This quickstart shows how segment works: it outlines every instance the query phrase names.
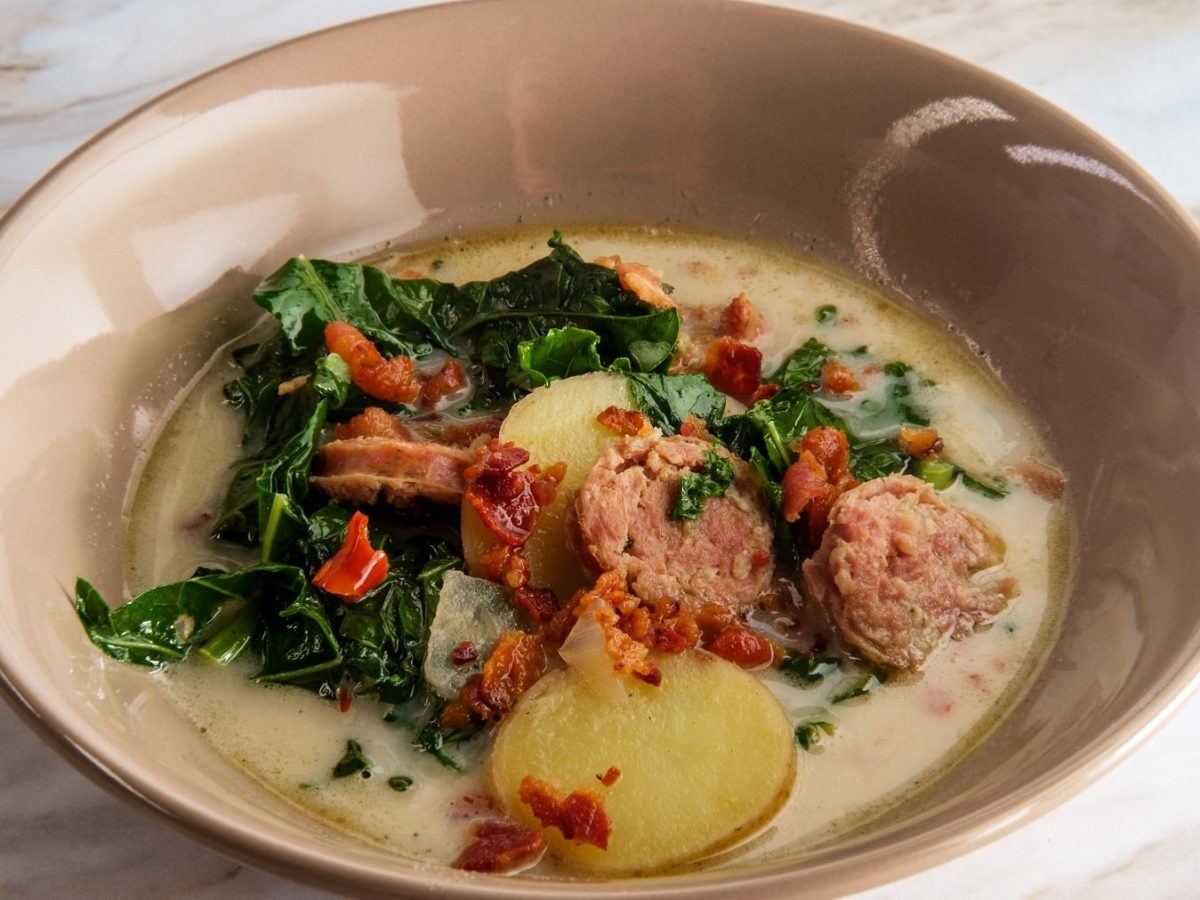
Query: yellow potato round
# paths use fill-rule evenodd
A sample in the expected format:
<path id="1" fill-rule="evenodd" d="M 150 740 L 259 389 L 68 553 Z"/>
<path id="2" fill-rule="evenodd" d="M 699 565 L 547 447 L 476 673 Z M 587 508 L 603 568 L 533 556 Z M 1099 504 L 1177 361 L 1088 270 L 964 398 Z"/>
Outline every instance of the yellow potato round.
<path id="1" fill-rule="evenodd" d="M 619 696 L 597 691 L 569 668 L 546 675 L 521 700 L 499 730 L 489 763 L 495 792 L 515 819 L 533 828 L 540 825 L 517 796 L 521 781 L 528 774 L 556 786 L 564 793 L 586 786 L 601 793 L 613 827 L 607 850 L 564 840 L 555 827 L 545 831 L 551 851 L 573 865 L 608 874 L 630 874 L 654 871 L 711 853 L 750 835 L 778 810 L 794 782 L 796 755 L 791 725 L 776 699 L 758 679 L 734 665 L 701 650 L 659 658 L 664 680 L 657 688 L 624 676 Z M 622 774 L 608 789 L 596 779 L 614 765 Z"/>
<path id="2" fill-rule="evenodd" d="M 562 460 L 567 468 L 554 503 L 541 511 L 537 527 L 525 546 L 533 585 L 551 587 L 561 599 L 568 599 L 576 589 L 588 586 L 577 558 L 567 544 L 566 527 L 568 507 L 601 452 L 619 441 L 621 436 L 600 425 L 595 419 L 606 407 L 633 408 L 626 378 L 612 373 L 592 373 L 561 380 L 536 389 L 513 406 L 501 425 L 499 438 L 530 451 L 530 462 L 546 467 Z M 462 520 L 463 547 L 468 569 L 478 576 L 478 557 L 495 543 L 471 506 L 464 501 Z"/>

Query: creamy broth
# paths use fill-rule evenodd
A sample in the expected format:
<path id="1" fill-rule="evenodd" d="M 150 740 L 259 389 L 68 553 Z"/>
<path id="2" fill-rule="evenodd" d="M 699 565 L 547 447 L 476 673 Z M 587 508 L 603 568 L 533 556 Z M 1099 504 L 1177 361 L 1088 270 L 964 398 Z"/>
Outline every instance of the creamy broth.
<path id="1" fill-rule="evenodd" d="M 1008 497 L 992 501 L 957 484 L 941 496 L 978 517 L 1005 542 L 1008 567 L 1021 592 L 997 624 L 940 651 L 921 675 L 893 679 L 865 698 L 832 705 L 852 676 L 839 673 L 808 689 L 773 671 L 760 673 L 793 722 L 825 720 L 838 728 L 811 753 L 800 749 L 797 780 L 785 807 L 757 836 L 713 861 L 777 855 L 816 845 L 876 815 L 930 782 L 980 740 L 1022 693 L 1055 628 L 1065 567 L 1065 526 L 1060 509 L 1013 480 Z M 453 747 L 466 771 L 456 774 L 410 748 L 411 731 L 383 721 L 384 706 L 358 699 L 348 712 L 301 689 L 251 684 L 248 664 L 222 668 L 194 659 L 156 675 L 206 737 L 270 789 L 328 821 L 408 858 L 452 864 L 486 795 L 486 736 Z M 733 241 L 664 231 L 596 229 L 570 232 L 565 238 L 587 259 L 610 253 L 660 269 L 681 304 L 722 307 L 743 290 L 766 320 L 766 332 L 754 342 L 764 353 L 764 372 L 772 372 L 792 349 L 813 335 L 842 353 L 866 345 L 876 360 L 906 360 L 928 380 L 917 397 L 944 441 L 946 458 L 980 473 L 998 473 L 1028 457 L 1048 460 L 1038 432 L 976 356 L 944 327 L 845 277 L 783 253 Z M 219 507 L 229 465 L 238 455 L 241 417 L 223 403 L 220 388 L 236 370 L 222 353 L 178 404 L 146 461 L 129 507 L 126 553 L 127 588 L 134 591 L 189 576 L 198 565 L 244 565 L 253 560 L 206 540 L 212 514 Z M 398 277 L 413 269 L 453 283 L 492 277 L 543 256 L 544 233 L 521 232 L 474 241 L 450 242 L 376 262 Z M 349 739 L 357 740 L 375 765 L 370 778 L 330 776 Z M 389 777 L 404 775 L 414 782 L 403 793 L 388 787 Z M 817 310 L 836 306 L 834 320 L 819 325 Z M 547 858 L 534 872 L 554 872 L 554 862 Z"/>

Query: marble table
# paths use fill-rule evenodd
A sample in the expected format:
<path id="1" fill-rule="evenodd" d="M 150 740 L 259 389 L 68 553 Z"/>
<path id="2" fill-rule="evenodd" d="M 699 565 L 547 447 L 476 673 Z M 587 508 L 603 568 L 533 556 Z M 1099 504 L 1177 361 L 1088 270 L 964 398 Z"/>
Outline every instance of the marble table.
<path id="1" fill-rule="evenodd" d="M 1136 159 L 1193 213 L 1200 213 L 1200 3 L 1190 0 L 792 0 L 787 4 L 887 30 L 978 63 L 1033 89 L 1098 130 Z M 0 0 L 0 211 L 8 207 L 41 174 L 88 136 L 141 102 L 205 69 L 271 43 L 348 19 L 417 4 L 392 0 L 77 0 Z M 862 896 L 877 898 L 964 896 L 979 898 L 1200 897 L 1200 754 L 1200 697 L 1196 697 L 1122 765 L 1042 819 L 963 858 Z M 326 895 L 227 860 L 105 793 L 55 756 L 0 703 L 0 895 L 8 897 L 322 897 Z"/>

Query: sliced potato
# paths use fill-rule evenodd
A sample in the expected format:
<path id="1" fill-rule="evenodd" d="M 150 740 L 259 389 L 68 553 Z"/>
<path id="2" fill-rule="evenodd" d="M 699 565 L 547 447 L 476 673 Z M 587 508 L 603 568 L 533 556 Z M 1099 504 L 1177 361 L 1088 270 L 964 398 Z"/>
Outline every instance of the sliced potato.
<path id="1" fill-rule="evenodd" d="M 501 426 L 499 438 L 530 451 L 531 462 L 546 467 L 562 460 L 567 468 L 554 503 L 541 511 L 537 527 L 524 548 L 530 563 L 531 583 L 550 587 L 564 600 L 587 583 L 579 563 L 567 544 L 566 527 L 568 507 L 599 455 L 622 438 L 595 420 L 606 407 L 634 408 L 625 377 L 609 373 L 592 373 L 561 380 L 536 389 L 512 407 Z M 478 575 L 478 557 L 493 545 L 493 539 L 472 508 L 464 500 L 462 520 L 463 548 L 469 570 Z"/>
<path id="2" fill-rule="evenodd" d="M 711 853 L 750 835 L 779 809 L 794 781 L 797 754 L 789 721 L 775 698 L 759 680 L 734 665 L 701 650 L 659 658 L 664 680 L 658 688 L 621 676 L 622 692 L 616 699 L 596 690 L 570 668 L 549 673 L 526 694 L 499 730 L 490 761 L 490 775 L 497 795 L 517 822 L 539 827 L 529 808 L 517 798 L 521 779 L 530 774 L 567 792 L 588 787 L 603 794 L 612 829 L 607 850 L 564 840 L 556 828 L 545 829 L 551 851 L 574 865 L 609 874 L 631 874 L 657 870 Z M 605 789 L 597 778 L 615 765 L 621 776 Z"/>

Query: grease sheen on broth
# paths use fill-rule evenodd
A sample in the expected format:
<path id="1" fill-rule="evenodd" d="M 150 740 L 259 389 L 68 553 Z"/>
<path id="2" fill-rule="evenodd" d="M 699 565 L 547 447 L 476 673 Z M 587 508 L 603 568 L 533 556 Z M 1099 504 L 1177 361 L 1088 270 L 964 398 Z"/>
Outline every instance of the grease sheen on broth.
<path id="1" fill-rule="evenodd" d="M 715 858 L 713 863 L 786 854 L 825 841 L 894 805 L 970 750 L 1017 698 L 1035 670 L 1058 619 L 1066 529 L 1058 509 L 1016 483 L 1008 498 L 993 502 L 956 485 L 942 496 L 979 517 L 1005 541 L 1009 568 L 1020 584 L 1020 595 L 997 624 L 940 652 L 920 678 L 894 681 L 867 700 L 829 706 L 840 685 L 833 679 L 803 690 L 772 670 L 764 680 L 793 722 L 824 718 L 839 728 L 818 753 L 799 752 L 797 781 L 787 804 L 760 834 Z M 360 699 L 347 714 L 303 690 L 249 683 L 244 664 L 221 669 L 196 659 L 157 675 L 183 711 L 219 749 L 271 790 L 328 821 L 409 858 L 448 864 L 459 854 L 472 810 L 461 798 L 484 791 L 483 740 L 456 747 L 468 768 L 458 775 L 408 748 L 408 733 L 382 721 L 383 707 Z M 566 235 L 585 259 L 613 253 L 661 269 L 680 303 L 720 306 L 743 290 L 763 315 L 768 331 L 756 342 L 764 352 L 764 372 L 771 372 L 792 348 L 814 335 L 841 352 L 866 344 L 880 358 L 904 359 L 935 383 L 921 397 L 946 445 L 947 457 L 973 470 L 995 473 L 1027 456 L 1049 458 L 1037 432 L 993 374 L 942 326 L 847 278 L 786 253 L 738 241 L 646 229 L 593 229 Z M 218 358 L 179 403 L 148 457 L 130 503 L 126 541 L 126 585 L 134 591 L 190 575 L 196 566 L 221 562 L 208 540 L 204 513 L 219 507 L 227 464 L 237 456 L 240 418 L 221 401 L 220 387 L 233 373 L 227 358 Z M 542 256 L 544 233 L 524 231 L 470 241 L 445 243 L 382 261 L 395 276 L 411 266 L 448 282 L 489 278 Z M 332 780 L 329 773 L 351 737 L 359 741 L 374 764 L 373 777 Z M 837 325 L 818 325 L 815 311 L 827 304 L 838 307 Z M 387 787 L 390 775 L 410 775 L 414 785 L 402 794 Z M 536 871 L 553 871 L 553 862 L 546 860 Z"/>

